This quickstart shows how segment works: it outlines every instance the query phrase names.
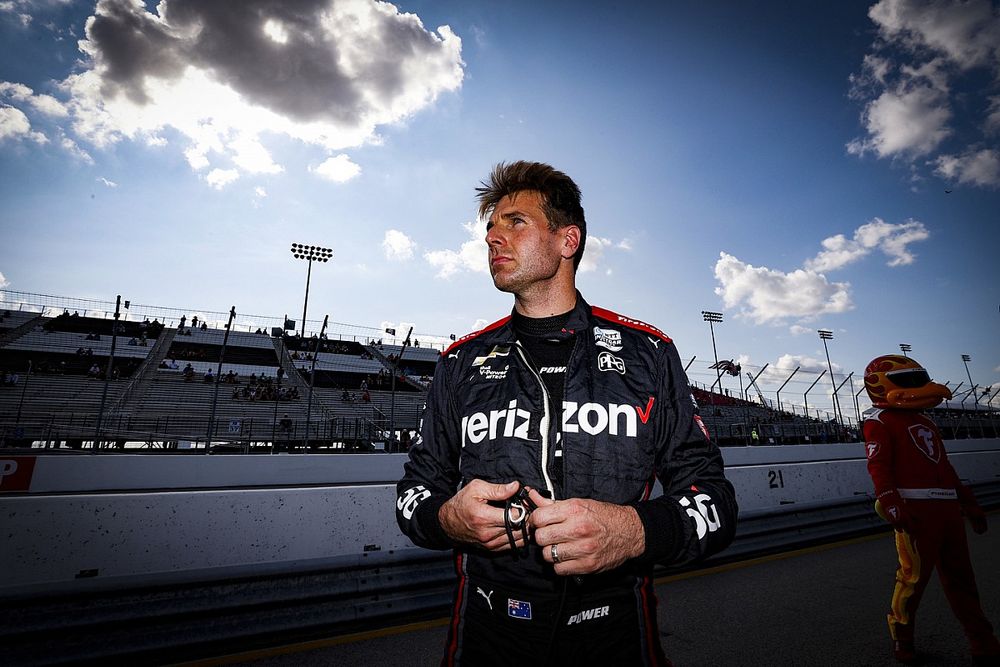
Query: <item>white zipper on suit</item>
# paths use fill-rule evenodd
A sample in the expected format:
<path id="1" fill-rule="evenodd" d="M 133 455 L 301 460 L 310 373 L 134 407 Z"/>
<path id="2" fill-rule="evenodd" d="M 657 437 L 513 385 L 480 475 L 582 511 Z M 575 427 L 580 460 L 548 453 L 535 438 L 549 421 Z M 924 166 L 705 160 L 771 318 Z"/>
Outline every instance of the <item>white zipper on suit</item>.
<path id="1" fill-rule="evenodd" d="M 543 412 L 539 427 L 541 443 L 541 472 L 551 499 L 556 500 L 555 490 L 548 471 L 549 427 L 551 418 L 550 409 L 551 399 L 544 382 L 527 357 L 519 341 L 514 342 L 520 357 L 540 386 L 543 394 Z"/>

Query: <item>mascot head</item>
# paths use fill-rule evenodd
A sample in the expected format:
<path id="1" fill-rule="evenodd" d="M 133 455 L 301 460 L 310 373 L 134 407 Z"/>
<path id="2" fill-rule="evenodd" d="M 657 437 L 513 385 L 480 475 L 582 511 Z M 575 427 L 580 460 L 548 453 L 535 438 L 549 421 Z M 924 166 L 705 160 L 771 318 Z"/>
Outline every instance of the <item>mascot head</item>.
<path id="1" fill-rule="evenodd" d="M 928 373 L 914 359 L 898 355 L 883 355 L 871 361 L 865 371 L 865 385 L 867 392 L 875 407 L 919 410 L 931 408 L 937 405 L 943 400 L 952 398 L 951 391 L 943 385 L 931 382 Z"/>

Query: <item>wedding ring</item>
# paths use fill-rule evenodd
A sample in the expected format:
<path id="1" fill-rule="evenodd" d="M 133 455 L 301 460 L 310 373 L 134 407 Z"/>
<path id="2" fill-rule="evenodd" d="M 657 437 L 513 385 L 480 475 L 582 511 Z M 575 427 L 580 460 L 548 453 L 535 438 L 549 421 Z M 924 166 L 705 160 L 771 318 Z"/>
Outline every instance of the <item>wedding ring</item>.
<path id="1" fill-rule="evenodd" d="M 560 558 L 558 552 L 558 545 L 552 544 L 551 552 L 553 563 L 560 563 Z"/>

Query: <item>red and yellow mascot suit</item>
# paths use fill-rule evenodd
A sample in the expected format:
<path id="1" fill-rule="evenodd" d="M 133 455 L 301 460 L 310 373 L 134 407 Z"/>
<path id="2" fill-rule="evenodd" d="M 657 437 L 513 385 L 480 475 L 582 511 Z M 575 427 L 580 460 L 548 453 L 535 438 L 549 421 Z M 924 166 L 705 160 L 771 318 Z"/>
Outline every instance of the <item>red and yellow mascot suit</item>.
<path id="1" fill-rule="evenodd" d="M 876 409 L 863 423 L 868 469 L 874 483 L 877 513 L 893 526 L 899 562 L 888 621 L 896 659 L 902 662 L 915 661 L 914 626 L 918 605 L 935 566 L 952 610 L 962 624 L 976 663 L 999 664 L 1000 646 L 982 609 L 970 559 L 963 517 L 967 517 L 977 535 L 987 531 L 987 520 L 970 489 L 962 484 L 949 461 L 938 429 L 922 411 L 952 397 L 949 388 L 931 381 L 926 371 L 915 360 L 895 354 L 875 358 L 865 370 L 865 388 Z"/>

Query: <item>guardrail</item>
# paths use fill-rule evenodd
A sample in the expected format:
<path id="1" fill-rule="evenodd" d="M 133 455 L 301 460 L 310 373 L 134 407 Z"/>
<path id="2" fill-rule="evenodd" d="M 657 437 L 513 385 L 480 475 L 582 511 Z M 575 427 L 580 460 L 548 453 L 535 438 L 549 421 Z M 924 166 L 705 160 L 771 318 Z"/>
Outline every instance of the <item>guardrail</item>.
<path id="1" fill-rule="evenodd" d="M 5 600 L 0 610 L 0 641 L 5 665 L 50 665 L 81 662 L 129 661 L 135 663 L 160 663 L 345 633 L 399 622 L 447 615 L 455 575 L 450 554 L 413 549 L 338 559 L 300 572 L 273 572 L 229 580 L 52 596 L 27 596 Z M 734 543 L 726 551 L 689 570 L 889 530 L 874 513 L 869 496 L 860 496 L 835 502 L 788 506 L 742 514 Z M 1000 508 L 1000 481 L 975 486 L 976 494 L 985 509 Z M 681 571 L 661 567 L 660 576 Z"/>

